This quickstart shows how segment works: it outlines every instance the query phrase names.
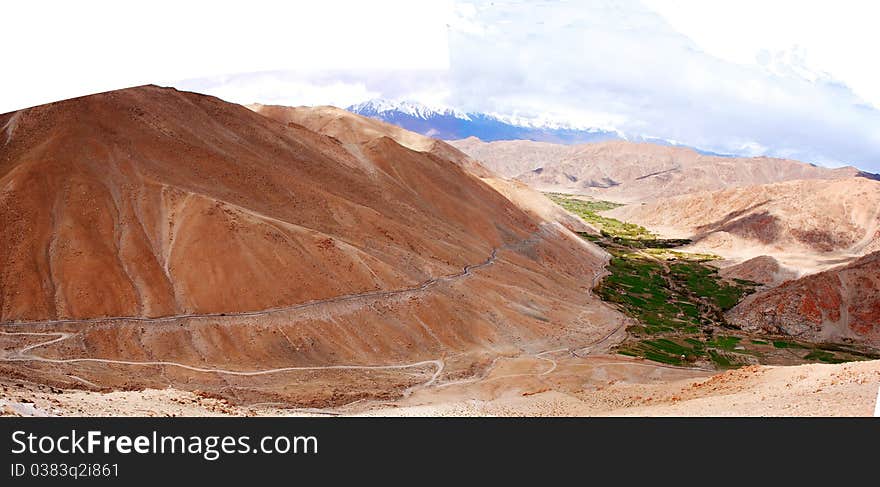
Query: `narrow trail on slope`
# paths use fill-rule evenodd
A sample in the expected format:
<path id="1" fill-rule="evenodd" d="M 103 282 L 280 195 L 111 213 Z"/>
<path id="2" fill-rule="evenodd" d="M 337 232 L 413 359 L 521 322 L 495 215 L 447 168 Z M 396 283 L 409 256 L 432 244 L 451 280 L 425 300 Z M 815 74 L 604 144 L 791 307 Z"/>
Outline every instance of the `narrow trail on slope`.
<path id="1" fill-rule="evenodd" d="M 2 322 L 0 326 L 6 325 L 27 326 L 45 325 L 94 324 L 109 321 L 122 321 L 138 323 L 152 323 L 171 322 L 179 320 L 191 319 L 229 318 L 244 317 L 256 317 L 285 312 L 294 311 L 327 304 L 341 303 L 359 299 L 388 297 L 396 295 L 425 290 L 442 281 L 449 281 L 470 276 L 472 271 L 485 267 L 494 263 L 497 257 L 497 249 L 493 249 L 492 253 L 486 261 L 475 265 L 468 265 L 459 273 L 433 278 L 414 286 L 395 290 L 372 291 L 342 295 L 329 298 L 309 301 L 288 306 L 263 309 L 253 311 L 213 313 L 196 313 L 172 315 L 151 318 L 147 317 L 127 316 L 121 316 L 81 319 L 72 319 L 37 321 L 21 322 Z"/>
<path id="2" fill-rule="evenodd" d="M 11 336 L 33 336 L 54 337 L 49 340 L 29 345 L 13 352 L 11 356 L 0 358 L 1 362 L 38 362 L 54 364 L 70 364 L 93 363 L 134 366 L 161 366 L 176 367 L 196 372 L 241 376 L 257 376 L 296 371 L 335 370 L 399 370 L 429 366 L 434 366 L 435 370 L 431 377 L 423 383 L 407 388 L 403 393 L 407 395 L 417 388 L 428 387 L 434 384 L 443 372 L 446 364 L 440 359 L 426 360 L 405 364 L 365 365 L 294 366 L 248 371 L 243 371 L 209 367 L 199 367 L 171 361 L 135 361 L 95 358 L 52 359 L 28 353 L 35 349 L 49 346 L 68 339 L 79 334 L 68 332 L 2 332 L 0 334 Z M 538 242 L 547 230 L 543 225 L 540 229 L 527 238 L 515 244 L 509 244 L 493 249 L 489 257 L 481 263 L 467 265 L 459 273 L 433 278 L 411 287 L 396 290 L 374 291 L 345 295 L 288 306 L 257 311 L 234 313 L 214 313 L 177 315 L 153 318 L 133 317 L 115 317 L 72 320 L 56 320 L 25 322 L 0 323 L 0 325 L 31 326 L 44 325 L 89 324 L 115 320 L 145 323 L 156 323 L 183 319 L 245 317 L 261 316 L 281 312 L 292 311 L 325 304 L 334 304 L 359 299 L 388 297 L 401 294 L 426 290 L 440 282 L 452 281 L 470 276 L 474 271 L 492 265 L 497 261 L 499 250 L 513 250 L 530 246 Z M 94 387 L 95 384 L 79 377 L 68 375 L 73 379 Z"/>
<path id="3" fill-rule="evenodd" d="M 216 368 L 199 367 L 170 361 L 132 361 L 94 358 L 52 359 L 26 353 L 29 351 L 56 343 L 76 335 L 72 333 L 58 332 L 36 333 L 20 333 L 0 332 L 3 335 L 21 335 L 58 337 L 47 341 L 31 345 L 16 351 L 13 356 L 0 359 L 5 362 L 30 361 L 57 364 L 84 363 L 98 363 L 137 366 L 173 366 L 197 372 L 223 374 L 241 376 L 257 376 L 292 371 L 316 370 L 351 369 L 376 370 L 381 369 L 403 369 L 421 367 L 428 365 L 436 366 L 436 371 L 425 384 L 430 384 L 434 382 L 443 370 L 445 364 L 440 360 L 428 360 L 405 364 L 383 365 L 345 365 L 284 367 L 251 371 L 241 371 Z M 81 378 L 73 377 L 84 382 Z"/>
<path id="4" fill-rule="evenodd" d="M 498 258 L 499 251 L 508 250 L 517 250 L 532 246 L 540 240 L 547 231 L 547 225 L 542 225 L 540 229 L 527 238 L 515 243 L 493 248 L 488 258 L 482 262 L 475 264 L 468 264 L 460 271 L 456 273 L 432 278 L 410 287 L 393 290 L 382 290 L 348 294 L 322 299 L 308 301 L 292 305 L 251 311 L 233 312 L 193 313 L 155 317 L 121 316 L 78 319 L 69 319 L 34 321 L 14 321 L 0 322 L 0 326 L 26 326 L 49 325 L 85 324 L 94 324 L 109 321 L 122 321 L 138 323 L 157 323 L 188 319 L 233 318 L 238 317 L 256 317 L 298 310 L 328 304 L 341 303 L 360 299 L 389 297 L 414 292 L 424 291 L 441 282 L 448 282 L 471 276 L 472 272 L 495 264 Z"/>

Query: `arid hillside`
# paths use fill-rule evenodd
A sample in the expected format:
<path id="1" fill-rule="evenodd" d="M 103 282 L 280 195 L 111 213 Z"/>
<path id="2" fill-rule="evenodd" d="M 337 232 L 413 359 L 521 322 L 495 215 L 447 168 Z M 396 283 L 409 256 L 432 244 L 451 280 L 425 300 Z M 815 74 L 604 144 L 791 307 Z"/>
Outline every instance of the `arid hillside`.
<path id="1" fill-rule="evenodd" d="M 813 341 L 839 341 L 848 339 L 880 346 L 880 252 L 874 252 L 844 267 L 827 271 L 785 283 L 777 287 L 748 297 L 729 313 L 729 320 L 748 331 L 785 334 Z"/>
<path id="2" fill-rule="evenodd" d="M 692 248 L 739 260 L 744 260 L 763 255 L 772 256 L 785 266 L 803 273 L 826 269 L 880 249 L 880 182 L 860 177 L 829 180 L 805 180 L 697 193 L 662 199 L 652 203 L 627 205 L 607 212 L 609 216 L 642 225 L 667 236 L 694 239 Z"/>
<path id="3" fill-rule="evenodd" d="M 156 316 L 179 313 L 241 311 L 271 307 L 352 292 L 398 287 L 481 260 L 506 238 L 527 237 L 535 228 L 533 222 L 498 195 L 445 160 L 416 153 L 388 140 L 377 140 L 363 148 L 374 158 L 357 159 L 333 140 L 299 127 L 284 127 L 238 106 L 207 97 L 145 87 L 52 104 L 4 116 L 0 121 L 6 139 L 2 154 L 2 288 L 2 321 L 113 316 Z M 445 236 L 455 234 L 456 247 L 451 249 Z"/>
<path id="4" fill-rule="evenodd" d="M 284 123 L 304 126 L 309 129 L 332 137 L 342 142 L 357 156 L 362 154 L 360 147 L 383 137 L 388 137 L 400 144 L 413 150 L 430 154 L 454 162 L 495 189 L 531 215 L 545 222 L 558 222 L 573 231 L 593 233 L 597 231 L 582 220 L 564 210 L 524 184 L 498 175 L 458 149 L 445 142 L 424 136 L 372 118 L 363 117 L 332 106 L 308 107 L 291 107 L 254 104 L 247 107 L 257 112 Z"/>
<path id="5" fill-rule="evenodd" d="M 780 265 L 776 259 L 770 256 L 763 255 L 727 266 L 722 266 L 719 272 L 722 277 L 729 279 L 738 279 L 750 281 L 772 287 L 788 280 L 794 279 L 798 277 L 798 272 L 792 269 L 788 269 Z"/>
<path id="6" fill-rule="evenodd" d="M 690 193 L 802 179 L 833 179 L 858 175 L 859 171 L 854 168 L 827 169 L 796 161 L 762 157 L 752 158 L 707 156 L 687 148 L 621 141 L 611 141 L 571 146 L 529 141 L 501 141 L 486 143 L 474 138 L 449 142 L 502 176 L 515 177 L 538 190 L 588 195 L 601 199 L 624 203 L 651 201 L 655 199 Z"/>
<path id="7" fill-rule="evenodd" d="M 555 224 L 536 219 L 442 153 L 415 151 L 386 136 L 358 135 L 350 142 L 318 133 L 298 124 L 283 123 L 212 97 L 144 85 L 0 115 L 0 375 L 57 385 L 107 389 L 171 386 L 217 394 L 240 403 L 274 400 L 313 404 L 339 403 L 364 397 L 387 397 L 448 375 L 465 374 L 483 356 L 595 341 L 621 325 L 622 317 L 589 293 L 601 271 L 607 255 Z"/>
<path id="8" fill-rule="evenodd" d="M 540 168 L 556 164 L 575 152 L 575 146 L 525 140 L 517 140 L 485 142 L 476 137 L 469 137 L 464 139 L 448 141 L 446 142 L 472 157 L 479 160 L 485 165 L 503 177 L 513 178 Z"/>

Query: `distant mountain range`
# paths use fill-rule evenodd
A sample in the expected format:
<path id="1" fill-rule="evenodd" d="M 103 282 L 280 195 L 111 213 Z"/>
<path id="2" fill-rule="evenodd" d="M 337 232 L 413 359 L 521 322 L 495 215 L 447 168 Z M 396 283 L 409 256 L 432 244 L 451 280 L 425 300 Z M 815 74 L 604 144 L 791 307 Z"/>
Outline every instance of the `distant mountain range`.
<path id="1" fill-rule="evenodd" d="M 544 191 L 592 195 L 598 198 L 623 203 L 641 202 L 694 192 L 710 191 L 804 179 L 829 179 L 850 178 L 863 175 L 856 167 L 830 169 L 792 160 L 762 157 L 721 157 L 704 155 L 685 147 L 674 147 L 617 140 L 586 144 L 568 145 L 519 140 L 486 142 L 471 137 L 449 142 L 453 146 L 479 161 L 487 168 L 505 177 L 515 178 L 536 189 Z"/>
<path id="2" fill-rule="evenodd" d="M 526 140 L 564 144 L 577 144 L 615 140 L 625 140 L 635 142 L 647 142 L 667 146 L 688 147 L 678 143 L 660 138 L 638 135 L 634 136 L 613 130 L 567 126 L 556 123 L 537 122 L 515 118 L 483 113 L 466 112 L 446 107 L 434 107 L 410 101 L 393 101 L 382 99 L 375 99 L 347 107 L 350 112 L 384 121 L 421 134 L 444 140 L 456 140 L 474 137 L 487 142 L 506 140 Z M 727 154 L 720 154 L 691 147 L 703 155 L 728 156 Z"/>

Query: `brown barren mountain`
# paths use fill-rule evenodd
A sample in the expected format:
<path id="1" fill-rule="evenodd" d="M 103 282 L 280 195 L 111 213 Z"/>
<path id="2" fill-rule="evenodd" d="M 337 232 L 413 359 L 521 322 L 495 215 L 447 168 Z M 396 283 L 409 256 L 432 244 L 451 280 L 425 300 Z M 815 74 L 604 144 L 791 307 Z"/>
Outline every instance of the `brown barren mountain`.
<path id="1" fill-rule="evenodd" d="M 446 377 L 471 374 L 490 357 L 594 342 L 622 325 L 622 317 L 589 294 L 607 255 L 558 226 L 535 218 L 441 153 L 413 150 L 386 136 L 361 135 L 354 143 L 332 138 L 295 124 L 282 123 L 212 97 L 147 85 L 55 103 L 0 116 L 0 375 L 65 386 L 100 388 L 175 387 L 221 395 L 237 402 L 280 401 L 319 405 L 393 394 Z"/>
<path id="2" fill-rule="evenodd" d="M 428 153 L 454 162 L 498 191 L 524 210 L 541 220 L 547 222 L 558 222 L 573 231 L 597 234 L 597 230 L 580 219 L 566 211 L 523 183 L 498 176 L 495 172 L 486 169 L 481 163 L 445 142 L 405 130 L 397 126 L 374 119 L 360 116 L 332 106 L 307 107 L 293 107 L 253 104 L 247 108 L 284 123 L 304 126 L 309 129 L 332 137 L 344 143 L 356 154 L 360 154 L 358 146 L 382 137 L 390 137 L 398 143 L 413 150 Z"/>
<path id="3" fill-rule="evenodd" d="M 832 179 L 855 176 L 860 172 L 854 168 L 827 169 L 792 160 L 759 157 L 753 158 L 708 156 L 688 148 L 622 141 L 611 141 L 578 145 L 564 145 L 527 141 L 499 141 L 486 143 L 472 137 L 449 143 L 503 176 L 516 178 L 539 190 L 588 195 L 601 199 L 624 203 L 641 202 L 689 193 L 802 179 Z"/>
<path id="4" fill-rule="evenodd" d="M 844 267 L 830 270 L 785 283 L 775 288 L 750 296 L 728 313 L 730 320 L 748 331 L 782 333 L 804 339 L 818 342 L 850 339 L 880 346 L 880 252 L 874 252 Z"/>
<path id="5" fill-rule="evenodd" d="M 646 226 L 670 237 L 695 239 L 691 249 L 718 254 L 738 261 L 764 255 L 772 256 L 785 266 L 801 272 L 814 272 L 847 262 L 880 248 L 880 182 L 859 177 L 830 180 L 804 180 L 697 193 L 662 199 L 652 203 L 627 205 L 607 212 L 612 217 Z"/>

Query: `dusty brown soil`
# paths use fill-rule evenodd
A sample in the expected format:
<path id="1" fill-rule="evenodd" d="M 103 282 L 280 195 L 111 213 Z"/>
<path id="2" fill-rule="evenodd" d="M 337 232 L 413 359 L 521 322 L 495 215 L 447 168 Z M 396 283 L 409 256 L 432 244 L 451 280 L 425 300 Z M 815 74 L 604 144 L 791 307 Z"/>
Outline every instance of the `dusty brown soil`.
<path id="1" fill-rule="evenodd" d="M 719 373 L 670 369 L 657 364 L 629 360 L 611 356 L 598 356 L 587 359 L 560 360 L 556 370 L 544 376 L 518 376 L 508 371 L 508 378 L 499 372 L 496 380 L 473 384 L 466 388 L 432 397 L 427 389 L 420 398 L 371 410 L 363 414 L 375 415 L 536 416 L 587 416 L 602 415 L 625 416 L 871 416 L 874 410 L 880 379 L 880 361 L 837 365 L 755 366 Z"/>
<path id="2" fill-rule="evenodd" d="M 880 361 L 833 365 L 755 366 L 719 373 L 669 368 L 617 356 L 595 356 L 585 359 L 548 355 L 540 359 L 525 357 L 497 360 L 490 370 L 480 372 L 477 377 L 442 381 L 400 400 L 355 402 L 345 406 L 326 409 L 284 408 L 272 403 L 256 403 L 250 406 L 238 406 L 204 393 L 167 389 L 102 393 L 55 389 L 35 384 L 3 382 L 0 386 L 0 415 L 190 416 L 234 415 L 239 416 L 320 415 L 419 416 L 827 416 L 870 416 L 874 413 L 880 381 Z M 546 374 L 552 364 L 548 359 L 556 363 L 555 369 Z"/>

